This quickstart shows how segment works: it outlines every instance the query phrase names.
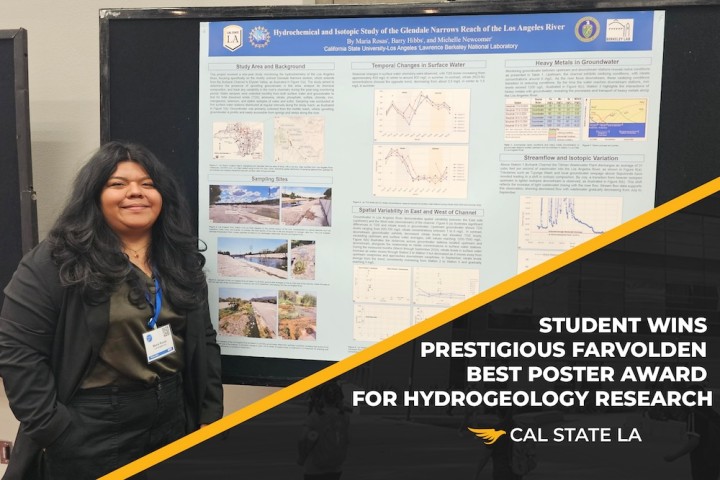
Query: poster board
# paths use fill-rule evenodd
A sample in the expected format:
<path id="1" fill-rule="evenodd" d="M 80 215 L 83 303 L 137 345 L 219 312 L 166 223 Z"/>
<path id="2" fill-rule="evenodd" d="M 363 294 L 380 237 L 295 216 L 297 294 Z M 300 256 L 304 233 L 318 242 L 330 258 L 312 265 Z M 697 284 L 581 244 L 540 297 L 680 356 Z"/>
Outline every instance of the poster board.
<path id="1" fill-rule="evenodd" d="M 210 127 L 207 118 L 201 118 L 208 90 L 203 90 L 202 58 L 210 58 L 202 48 L 201 24 L 229 26 L 242 22 L 269 22 L 279 21 L 357 23 L 365 22 L 390 25 L 399 19 L 425 21 L 430 18 L 449 23 L 456 17 L 474 17 L 478 25 L 491 16 L 500 16 L 504 25 L 513 24 L 513 15 L 527 20 L 529 13 L 555 15 L 578 12 L 593 16 L 628 18 L 627 9 L 651 12 L 662 11 L 664 45 L 652 45 L 656 53 L 662 51 L 662 69 L 656 82 L 658 98 L 650 101 L 656 120 L 646 124 L 656 132 L 649 142 L 652 153 L 644 154 L 653 165 L 652 192 L 645 191 L 646 210 L 716 176 L 708 161 L 717 157 L 718 104 L 710 87 L 720 65 L 714 46 L 718 36 L 711 19 L 717 19 L 720 9 L 709 2 L 619 2 L 610 13 L 598 10 L 592 2 L 555 3 L 539 2 L 515 2 L 508 4 L 489 2 L 467 2 L 447 4 L 322 7 L 264 7 L 201 9 L 106 10 L 101 12 L 101 68 L 102 140 L 129 139 L 145 144 L 170 163 L 181 178 L 191 204 L 197 207 L 197 218 L 206 219 L 209 200 L 205 173 L 199 178 L 198 156 L 204 156 L 202 129 Z M 283 350 L 287 345 L 278 341 L 278 350 L 271 355 L 223 355 L 224 380 L 229 383 L 246 383 L 282 385 L 327 365 L 332 359 L 284 357 Z M 233 229 L 227 237 L 268 238 L 267 231 L 255 236 Z M 209 242 L 211 256 L 222 250 L 218 236 Z M 343 135 L 352 138 L 353 128 L 346 128 L 334 140 L 343 142 Z M 258 44 L 269 39 L 256 30 Z M 220 286 L 216 285 L 215 303 L 220 303 Z M 292 235 L 282 234 L 282 239 L 292 242 Z M 349 323 L 348 314 L 336 315 Z M 686 88 L 691 81 L 695 88 Z M 229 173 L 221 170 L 220 177 Z M 334 205 L 334 218 L 338 211 Z"/>
<path id="2" fill-rule="evenodd" d="M 20 260 L 38 241 L 37 220 L 35 196 L 32 185 L 32 168 L 30 146 L 29 105 L 27 53 L 27 32 L 23 28 L 12 30 L 0 30 L 0 165 L 3 173 L 0 177 L 0 223 L 0 243 L 3 247 L 3 253 L 0 257 L 0 284 L 2 289 L 8 283 Z M 3 297 L 0 291 L 0 304 Z"/>

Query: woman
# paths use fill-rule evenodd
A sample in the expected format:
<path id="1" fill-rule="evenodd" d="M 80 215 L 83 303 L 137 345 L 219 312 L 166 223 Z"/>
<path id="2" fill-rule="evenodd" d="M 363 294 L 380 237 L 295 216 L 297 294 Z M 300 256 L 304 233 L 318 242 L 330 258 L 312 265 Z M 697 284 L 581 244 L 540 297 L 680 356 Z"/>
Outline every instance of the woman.
<path id="1" fill-rule="evenodd" d="M 343 401 L 344 397 L 341 388 L 334 379 L 315 388 L 310 393 L 308 417 L 298 444 L 298 464 L 304 467 L 304 480 L 339 480 L 342 475 L 342 466 L 346 457 L 349 443 L 349 418 Z"/>
<path id="2" fill-rule="evenodd" d="M 499 420 L 497 424 L 494 428 L 497 430 L 503 430 L 507 433 L 502 435 L 494 443 L 483 446 L 474 479 L 479 480 L 481 477 L 481 473 L 488 462 L 492 458 L 493 471 L 492 476 L 492 480 L 522 480 L 522 475 L 516 474 L 513 470 L 512 464 L 513 448 L 513 444 L 508 437 L 511 431 L 516 426 L 513 419 L 514 409 L 511 407 L 498 407 L 498 414 Z"/>
<path id="3" fill-rule="evenodd" d="M 678 449 L 663 456 L 666 462 L 672 462 L 686 455 L 689 456 L 692 480 L 717 480 L 720 476 L 720 455 L 720 415 L 710 406 L 697 406 L 693 407 L 683 407 L 680 414 L 685 417 L 687 438 L 685 443 Z M 689 385 L 684 388 L 678 387 L 681 391 L 692 391 L 697 393 L 706 392 L 705 388 L 699 385 Z"/>
<path id="4" fill-rule="evenodd" d="M 94 479 L 222 417 L 222 386 L 220 376 L 220 356 L 208 310 L 203 258 L 191 228 L 186 208 L 175 180 L 151 152 L 138 145 L 113 142 L 103 145 L 78 174 L 69 201 L 45 241 L 24 257 L 6 290 L 0 320 L 0 369 L 10 406 L 21 425 L 4 479 Z"/>

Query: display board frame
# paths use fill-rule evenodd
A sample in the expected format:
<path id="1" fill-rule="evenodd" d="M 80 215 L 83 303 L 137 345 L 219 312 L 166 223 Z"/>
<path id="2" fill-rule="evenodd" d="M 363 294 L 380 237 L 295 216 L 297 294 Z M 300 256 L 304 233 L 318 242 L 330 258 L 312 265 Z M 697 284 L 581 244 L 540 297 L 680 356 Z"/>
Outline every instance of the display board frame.
<path id="1" fill-rule="evenodd" d="M 177 162 L 178 158 L 197 158 L 197 79 L 198 71 L 197 38 L 175 34 L 195 30 L 201 22 L 229 19 L 255 19 L 286 18 L 290 19 L 384 17 L 389 16 L 468 15 L 587 11 L 664 10 L 677 13 L 697 7 L 713 8 L 720 18 L 720 7 L 712 1 L 631 0 L 608 3 L 584 0 L 547 2 L 525 0 L 513 2 L 480 1 L 421 4 L 347 5 L 136 9 L 109 9 L 100 11 L 101 140 L 128 139 L 145 144 L 157 153 L 161 159 L 172 158 L 173 166 L 180 176 L 190 203 L 197 214 L 197 162 Z M 655 203 L 660 204 L 714 177 L 713 171 L 702 158 L 717 158 L 720 150 L 707 139 L 717 138 L 718 115 L 715 101 L 703 102 L 698 92 L 709 91 L 711 85 L 698 78 L 695 92 L 687 91 L 687 78 L 698 77 L 698 52 L 693 52 L 692 38 L 687 44 L 666 45 L 666 59 L 670 62 L 663 68 L 663 94 L 660 125 L 660 139 Z M 283 386 L 324 367 L 333 362 L 276 358 L 223 356 L 223 376 L 225 383 L 253 384 Z M 697 134 L 703 138 L 679 147 L 668 139 L 676 125 L 662 122 L 665 114 L 680 115 L 689 108 L 701 114 L 707 129 Z M 139 31 L 154 33 L 143 40 L 129 41 L 131 33 Z M 162 49 L 151 40 L 171 39 Z M 718 69 L 720 60 L 713 58 L 708 68 Z M 703 42 L 712 43 L 714 38 L 703 38 Z"/>
<path id="2" fill-rule="evenodd" d="M 28 71 L 28 43 L 27 32 L 24 28 L 0 30 L 0 43 L 3 47 L 2 64 L 0 68 L 4 75 L 0 84 L 2 99 L 1 108 L 3 130 L 0 136 L 2 147 L 0 159 L 3 168 L 2 193 L 2 202 L 3 210 L 1 215 L 3 255 L 0 264 L 0 286 L 7 284 L 22 256 L 33 248 L 38 242 L 36 196 L 32 186 L 32 166 L 30 136 Z"/>

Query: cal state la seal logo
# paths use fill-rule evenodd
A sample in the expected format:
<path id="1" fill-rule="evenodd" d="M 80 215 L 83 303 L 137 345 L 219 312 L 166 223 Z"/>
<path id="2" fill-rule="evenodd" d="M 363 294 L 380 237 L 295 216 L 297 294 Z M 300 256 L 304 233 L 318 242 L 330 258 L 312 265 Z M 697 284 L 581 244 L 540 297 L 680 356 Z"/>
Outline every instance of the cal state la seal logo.
<path id="1" fill-rule="evenodd" d="M 243 46 L 243 31 L 242 27 L 235 25 L 229 25 L 223 28 L 223 47 L 231 51 L 235 51 Z"/>
<path id="2" fill-rule="evenodd" d="M 593 17 L 587 16 L 579 19 L 575 26 L 575 34 L 578 39 L 583 42 L 592 42 L 600 35 L 600 24 L 598 20 Z"/>

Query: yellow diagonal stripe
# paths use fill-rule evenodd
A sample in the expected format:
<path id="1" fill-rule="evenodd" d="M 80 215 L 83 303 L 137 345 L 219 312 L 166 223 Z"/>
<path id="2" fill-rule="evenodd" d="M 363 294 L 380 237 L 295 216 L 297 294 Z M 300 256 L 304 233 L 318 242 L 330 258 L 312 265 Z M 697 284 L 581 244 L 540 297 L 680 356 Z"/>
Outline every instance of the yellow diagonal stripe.
<path id="1" fill-rule="evenodd" d="M 103 477 L 98 480 L 118 480 L 127 478 L 177 454 L 289 400 L 315 387 L 459 317 L 597 250 L 674 213 L 720 190 L 720 177 L 703 185 L 608 231 L 476 295 L 424 321 L 410 327 L 357 353 L 243 408 L 210 425 L 133 462 Z"/>

